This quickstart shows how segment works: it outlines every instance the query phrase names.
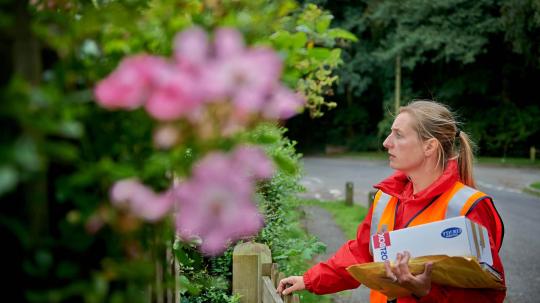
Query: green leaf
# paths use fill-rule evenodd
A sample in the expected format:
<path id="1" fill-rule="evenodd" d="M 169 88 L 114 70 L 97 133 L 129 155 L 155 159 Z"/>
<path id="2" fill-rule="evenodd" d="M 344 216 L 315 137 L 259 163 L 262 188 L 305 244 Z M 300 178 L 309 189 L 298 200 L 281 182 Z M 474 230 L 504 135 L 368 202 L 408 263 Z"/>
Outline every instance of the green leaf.
<path id="1" fill-rule="evenodd" d="M 192 295 L 197 295 L 201 292 L 202 286 L 202 285 L 196 283 L 192 283 L 185 275 L 181 275 L 178 280 L 180 292 L 183 294 L 187 292 L 188 292 Z"/>
<path id="2" fill-rule="evenodd" d="M 297 168 L 295 162 L 290 158 L 286 156 L 281 154 L 278 154 L 273 156 L 273 158 L 275 162 L 278 166 L 280 170 L 287 174 L 291 175 L 295 175 L 297 172 Z"/>
<path id="3" fill-rule="evenodd" d="M 307 37 L 306 33 L 302 32 L 297 32 L 290 37 L 291 39 L 290 41 L 293 49 L 298 49 L 302 48 L 306 45 L 307 41 Z"/>
<path id="4" fill-rule="evenodd" d="M 311 260 L 311 259 L 313 256 L 313 251 L 311 249 L 307 248 L 302 251 L 302 258 L 304 258 L 304 260 Z"/>
<path id="5" fill-rule="evenodd" d="M 314 59 L 322 61 L 327 59 L 331 55 L 331 51 L 328 49 L 327 48 L 315 47 L 316 48 L 309 49 L 308 52 L 308 56 Z"/>
<path id="6" fill-rule="evenodd" d="M 42 164 L 37 149 L 36 144 L 32 138 L 26 136 L 21 138 L 16 142 L 15 146 L 14 155 L 17 162 L 20 165 L 25 169 L 31 171 L 38 171 L 41 167 Z"/>
<path id="7" fill-rule="evenodd" d="M 59 132 L 64 136 L 68 138 L 81 138 L 84 132 L 83 125 L 80 123 L 76 121 L 65 121 L 59 125 Z"/>
<path id="8" fill-rule="evenodd" d="M 49 141 L 44 143 L 43 147 L 46 153 L 56 160 L 63 161 L 68 161 L 68 162 L 77 160 L 79 155 L 79 151 L 77 147 L 73 144 L 66 142 L 55 142 Z"/>
<path id="9" fill-rule="evenodd" d="M 333 28 L 328 31 L 328 34 L 330 37 L 335 39 L 338 38 L 355 42 L 359 41 L 358 40 L 358 39 L 355 35 L 350 32 L 340 28 Z"/>
<path id="10" fill-rule="evenodd" d="M 283 30 L 279 30 L 270 36 L 270 38 L 273 42 L 276 47 L 281 48 L 288 48 L 290 44 L 291 38 L 291 34 L 288 32 Z"/>
<path id="11" fill-rule="evenodd" d="M 178 242 L 177 244 L 175 241 L 174 249 L 175 255 L 180 264 L 184 264 L 186 265 L 190 263 L 191 261 L 188 255 L 184 249 L 182 244 Z"/>
<path id="12" fill-rule="evenodd" d="M 323 33 L 329 28 L 331 21 L 333 18 L 333 16 L 329 14 L 325 14 L 318 19 L 317 19 L 315 27 L 316 27 L 316 31 L 319 33 Z"/>
<path id="13" fill-rule="evenodd" d="M 76 278 L 77 274 L 79 274 L 79 266 L 71 262 L 65 261 L 61 261 L 56 270 L 56 276 L 61 279 L 72 278 Z"/>
<path id="14" fill-rule="evenodd" d="M 0 196 L 14 188 L 18 182 L 18 177 L 19 179 L 18 173 L 13 167 L 9 166 L 1 166 L 0 169 Z"/>

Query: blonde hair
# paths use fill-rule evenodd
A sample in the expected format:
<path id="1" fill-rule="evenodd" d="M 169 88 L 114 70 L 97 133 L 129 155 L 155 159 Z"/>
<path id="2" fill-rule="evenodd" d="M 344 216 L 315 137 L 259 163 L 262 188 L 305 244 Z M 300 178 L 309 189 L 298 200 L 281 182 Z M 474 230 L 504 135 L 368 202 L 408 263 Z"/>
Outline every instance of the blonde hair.
<path id="1" fill-rule="evenodd" d="M 476 187 L 473 175 L 473 144 L 467 133 L 460 130 L 457 122 L 452 112 L 444 105 L 434 101 L 428 100 L 416 100 L 400 108 L 399 113 L 407 112 L 413 117 L 413 128 L 417 133 L 422 142 L 432 138 L 436 139 L 439 144 L 437 162 L 437 167 L 445 169 L 448 160 L 457 158 L 460 178 L 463 183 L 474 188 Z"/>

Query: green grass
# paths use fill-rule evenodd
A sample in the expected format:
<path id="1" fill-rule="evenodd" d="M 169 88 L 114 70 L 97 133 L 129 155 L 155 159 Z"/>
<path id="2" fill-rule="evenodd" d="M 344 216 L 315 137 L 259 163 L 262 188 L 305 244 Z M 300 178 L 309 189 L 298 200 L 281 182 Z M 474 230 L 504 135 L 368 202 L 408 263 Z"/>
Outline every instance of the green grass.
<path id="1" fill-rule="evenodd" d="M 539 182 L 535 182 L 531 184 L 527 187 L 522 190 L 530 194 L 535 195 L 540 197 L 540 180 Z"/>
<path id="2" fill-rule="evenodd" d="M 354 204 L 356 205 L 349 206 L 345 205 L 344 201 L 328 201 L 308 200 L 304 200 L 304 204 L 310 205 L 314 205 L 319 206 L 325 209 L 331 213 L 336 223 L 342 230 L 345 234 L 348 239 L 355 239 L 358 225 L 362 222 L 367 213 L 368 209 L 364 207 Z"/>
<path id="3" fill-rule="evenodd" d="M 533 163 L 529 158 L 511 158 L 489 157 L 477 157 L 477 163 L 479 164 L 498 165 L 502 166 L 519 167 L 527 167 L 540 168 L 540 160 L 536 159 Z"/>

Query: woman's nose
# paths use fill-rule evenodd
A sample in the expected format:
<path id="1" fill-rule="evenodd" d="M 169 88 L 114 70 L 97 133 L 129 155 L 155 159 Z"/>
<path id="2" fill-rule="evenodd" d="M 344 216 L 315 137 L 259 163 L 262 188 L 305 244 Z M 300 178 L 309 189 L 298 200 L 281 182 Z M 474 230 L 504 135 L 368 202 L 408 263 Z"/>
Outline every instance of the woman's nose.
<path id="1" fill-rule="evenodd" d="M 389 149 L 390 147 L 390 136 L 391 135 L 387 136 L 388 137 L 384 140 L 383 145 L 384 148 Z"/>

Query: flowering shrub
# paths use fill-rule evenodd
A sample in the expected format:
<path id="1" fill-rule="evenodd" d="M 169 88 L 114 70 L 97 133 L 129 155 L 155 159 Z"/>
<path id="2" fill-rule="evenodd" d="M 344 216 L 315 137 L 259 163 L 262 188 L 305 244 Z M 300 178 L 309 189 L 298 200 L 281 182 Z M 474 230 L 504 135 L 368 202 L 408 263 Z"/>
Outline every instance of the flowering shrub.
<path id="1" fill-rule="evenodd" d="M 174 60 L 169 61 L 163 58 L 149 55 L 138 55 L 124 59 L 115 71 L 97 85 L 95 92 L 97 102 L 105 108 L 132 110 L 142 106 L 150 116 L 160 122 L 183 120 L 194 130 L 204 130 L 206 124 L 212 124 L 217 133 L 206 134 L 198 133 L 195 139 L 202 140 L 222 136 L 229 136 L 256 123 L 261 119 L 285 119 L 297 112 L 305 101 L 278 82 L 281 72 L 281 61 L 275 52 L 266 48 L 246 48 L 240 33 L 234 29 L 222 28 L 216 31 L 213 47 L 209 46 L 206 34 L 201 28 L 191 28 L 178 34 L 175 40 Z M 118 181 L 111 190 L 111 199 L 114 205 L 125 208 L 143 220 L 155 221 L 170 213 L 176 203 L 179 210 L 176 220 L 177 233 L 184 239 L 201 238 L 201 251 L 209 255 L 221 254 L 230 242 L 256 233 L 264 225 L 253 201 L 255 180 L 272 177 L 273 169 L 271 162 L 260 149 L 242 145 L 230 153 L 212 152 L 195 164 L 189 179 L 183 181 L 158 194 L 135 179 L 126 179 Z M 156 131 L 154 140 L 160 148 L 170 148 L 174 146 L 182 133 L 170 124 Z M 217 110 L 223 112 L 218 116 L 208 119 Z"/>
<path id="2" fill-rule="evenodd" d="M 329 78 L 317 72 L 339 62 L 339 49 L 329 49 L 332 38 L 324 32 L 313 31 L 321 16 L 299 7 L 292 0 L 243 0 L 228 2 L 198 0 L 30 1 L 28 6 L 17 0 L 6 0 L 1 6 L 18 7 L 13 18 L 3 19 L 2 29 L 13 19 L 27 36 L 13 36 L 8 44 L 30 41 L 28 52 L 13 52 L 14 62 L 29 62 L 33 69 L 19 69 L 37 74 L 6 75 L 10 83 L 1 87 L 0 123 L 7 131 L 1 138 L 0 169 L 1 223 L 10 244 L 5 253 L 9 263 L 6 271 L 15 273 L 6 286 L 16 302 L 138 302 L 165 296 L 166 291 L 182 294 L 182 302 L 234 302 L 227 280 L 230 276 L 230 248 L 218 257 L 226 246 L 239 239 L 252 239 L 262 226 L 259 241 L 268 241 L 284 264 L 298 249 L 288 250 L 292 242 L 298 247 L 310 247 L 309 243 L 284 238 L 289 232 L 281 228 L 284 212 L 269 194 L 285 198 L 286 188 L 298 188 L 295 179 L 282 176 L 299 174 L 290 146 L 282 141 L 282 133 L 272 126 L 259 131 L 260 122 L 282 120 L 300 111 L 304 101 L 290 89 L 298 90 L 299 81 L 318 74 L 315 86 L 305 84 L 301 90 L 308 103 Z M 178 260 L 176 276 L 171 275 L 171 260 Z M 257 140 L 248 134 L 258 131 Z M 232 28 L 242 28 L 242 35 Z M 204 29 L 218 29 L 207 33 Z"/>
<path id="3" fill-rule="evenodd" d="M 163 58 L 149 55 L 138 55 L 124 59 L 115 71 L 97 85 L 95 93 L 98 103 L 105 108 L 131 110 L 143 106 L 150 116 L 159 121 L 173 121 L 181 118 L 188 121 L 192 129 L 204 131 L 212 115 L 218 113 L 211 122 L 222 131 L 216 135 L 227 135 L 251 125 L 261 119 L 286 119 L 297 113 L 304 103 L 304 99 L 279 83 L 282 67 L 281 60 L 275 52 L 268 48 L 245 48 L 241 34 L 234 29 L 222 28 L 217 31 L 211 48 L 205 32 L 200 28 L 192 28 L 177 34 L 174 45 L 174 59 L 170 62 Z M 199 137 L 208 137 L 207 133 L 199 133 Z"/>
<path id="4" fill-rule="evenodd" d="M 190 239 L 194 234 L 202 238 L 201 250 L 210 255 L 217 255 L 224 251 L 229 241 L 256 234 L 263 224 L 263 220 L 252 200 L 255 194 L 254 179 L 269 178 L 273 172 L 272 165 L 261 150 L 255 148 L 239 147 L 230 155 L 219 153 L 212 153 L 196 164 L 192 178 L 178 186 L 177 193 L 180 211 L 176 220 L 176 227 L 183 239 Z"/>

